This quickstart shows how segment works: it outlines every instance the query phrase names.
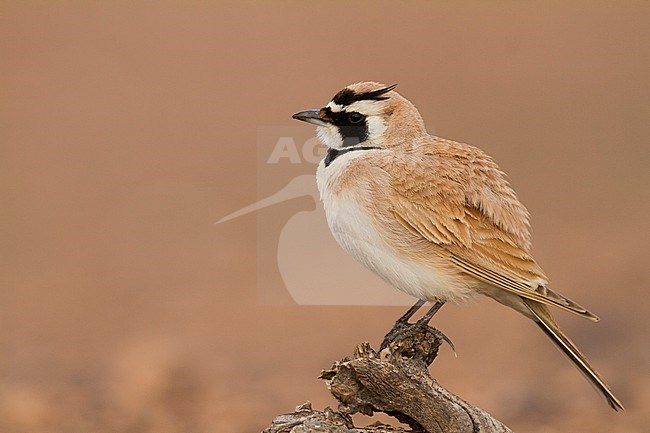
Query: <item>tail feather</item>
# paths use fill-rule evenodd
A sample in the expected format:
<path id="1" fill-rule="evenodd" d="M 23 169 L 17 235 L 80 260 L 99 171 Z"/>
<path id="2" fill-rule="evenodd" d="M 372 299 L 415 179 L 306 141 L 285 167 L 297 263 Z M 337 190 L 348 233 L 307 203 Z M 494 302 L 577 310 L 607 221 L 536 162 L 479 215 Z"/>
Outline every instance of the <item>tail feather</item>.
<path id="1" fill-rule="evenodd" d="M 558 326 L 552 317 L 547 307 L 539 302 L 527 299 L 523 299 L 526 306 L 531 313 L 536 319 L 537 324 L 556 345 L 572 362 L 592 385 L 600 395 L 604 397 L 610 407 L 616 411 L 625 409 L 621 403 L 613 394 L 605 382 L 603 381 L 584 356 L 575 345 Z"/>

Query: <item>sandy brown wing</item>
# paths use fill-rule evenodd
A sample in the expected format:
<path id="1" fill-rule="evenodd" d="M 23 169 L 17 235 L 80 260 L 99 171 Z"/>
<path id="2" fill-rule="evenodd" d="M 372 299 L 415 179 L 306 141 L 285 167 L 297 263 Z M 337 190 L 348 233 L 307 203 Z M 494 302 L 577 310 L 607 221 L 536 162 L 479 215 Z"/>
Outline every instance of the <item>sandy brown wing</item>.
<path id="1" fill-rule="evenodd" d="M 570 300 L 546 288 L 547 277 L 528 252 L 515 242 L 514 237 L 495 225 L 479 210 L 464 203 L 464 198 L 450 190 L 443 194 L 415 194 L 407 190 L 400 191 L 399 183 L 396 183 L 392 199 L 391 208 L 396 220 L 408 230 L 437 245 L 448 252 L 450 260 L 467 274 L 490 285 L 548 305 L 553 305 L 591 319 L 598 320 L 584 308 Z"/>

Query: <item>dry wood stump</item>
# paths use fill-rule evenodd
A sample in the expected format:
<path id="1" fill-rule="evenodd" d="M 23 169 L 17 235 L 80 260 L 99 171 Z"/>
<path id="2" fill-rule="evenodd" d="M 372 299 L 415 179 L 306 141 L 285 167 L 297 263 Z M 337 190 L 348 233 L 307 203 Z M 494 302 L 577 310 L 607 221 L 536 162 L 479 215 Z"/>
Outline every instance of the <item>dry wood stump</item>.
<path id="1" fill-rule="evenodd" d="M 336 362 L 330 369 L 323 371 L 320 376 L 326 383 L 330 391 L 340 404 L 336 411 L 328 407 L 323 411 L 316 411 L 307 403 L 297 407 L 295 412 L 277 417 L 263 433 L 296 433 L 317 432 L 340 433 L 381 433 L 410 431 L 420 433 L 511 433 L 510 429 L 481 409 L 473 406 L 440 386 L 429 374 L 428 367 L 434 360 L 442 343 L 447 340 L 441 332 L 431 327 L 425 322 L 420 321 L 415 323 L 398 322 L 386 336 L 377 352 L 366 341 L 355 348 L 353 356 Z M 361 413 L 370 416 L 377 412 L 383 412 L 409 426 L 410 430 L 378 423 L 363 428 L 354 426 L 351 415 Z"/>

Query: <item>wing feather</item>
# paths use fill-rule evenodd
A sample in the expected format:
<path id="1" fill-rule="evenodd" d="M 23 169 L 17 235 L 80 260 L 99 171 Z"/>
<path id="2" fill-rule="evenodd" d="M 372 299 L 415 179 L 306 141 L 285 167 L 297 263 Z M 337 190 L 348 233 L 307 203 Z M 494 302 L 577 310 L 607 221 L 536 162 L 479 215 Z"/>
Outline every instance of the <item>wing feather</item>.
<path id="1" fill-rule="evenodd" d="M 398 167 L 384 167 L 391 175 L 392 185 L 391 209 L 396 220 L 405 228 L 417 236 L 435 244 L 447 252 L 452 262 L 465 273 L 494 287 L 549 305 L 553 305 L 595 320 L 595 316 L 576 303 L 548 289 L 548 278 L 532 257 L 530 250 L 530 237 L 527 210 L 517 199 L 505 176 L 488 156 L 476 148 L 455 145 L 449 141 L 439 141 L 433 146 L 429 146 L 419 159 L 401 159 Z"/>

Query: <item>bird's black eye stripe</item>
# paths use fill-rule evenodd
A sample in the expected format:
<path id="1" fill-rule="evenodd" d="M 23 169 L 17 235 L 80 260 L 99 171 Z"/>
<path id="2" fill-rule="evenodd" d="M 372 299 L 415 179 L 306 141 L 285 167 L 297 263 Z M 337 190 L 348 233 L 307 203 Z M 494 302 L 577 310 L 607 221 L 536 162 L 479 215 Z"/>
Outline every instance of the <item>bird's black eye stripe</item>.
<path id="1" fill-rule="evenodd" d="M 358 125 L 365 122 L 366 116 L 358 112 L 345 112 L 347 111 L 333 112 L 330 107 L 326 107 L 322 109 L 324 110 L 326 116 L 334 125 L 339 126 L 349 126 Z"/>
<path id="2" fill-rule="evenodd" d="M 323 110 L 326 118 L 329 119 L 331 123 L 338 127 L 339 132 L 343 140 L 343 147 L 354 146 L 368 140 L 368 126 L 366 120 L 366 116 L 357 112 L 349 112 L 343 111 L 337 112 L 333 112 L 330 107 L 324 107 Z"/>

